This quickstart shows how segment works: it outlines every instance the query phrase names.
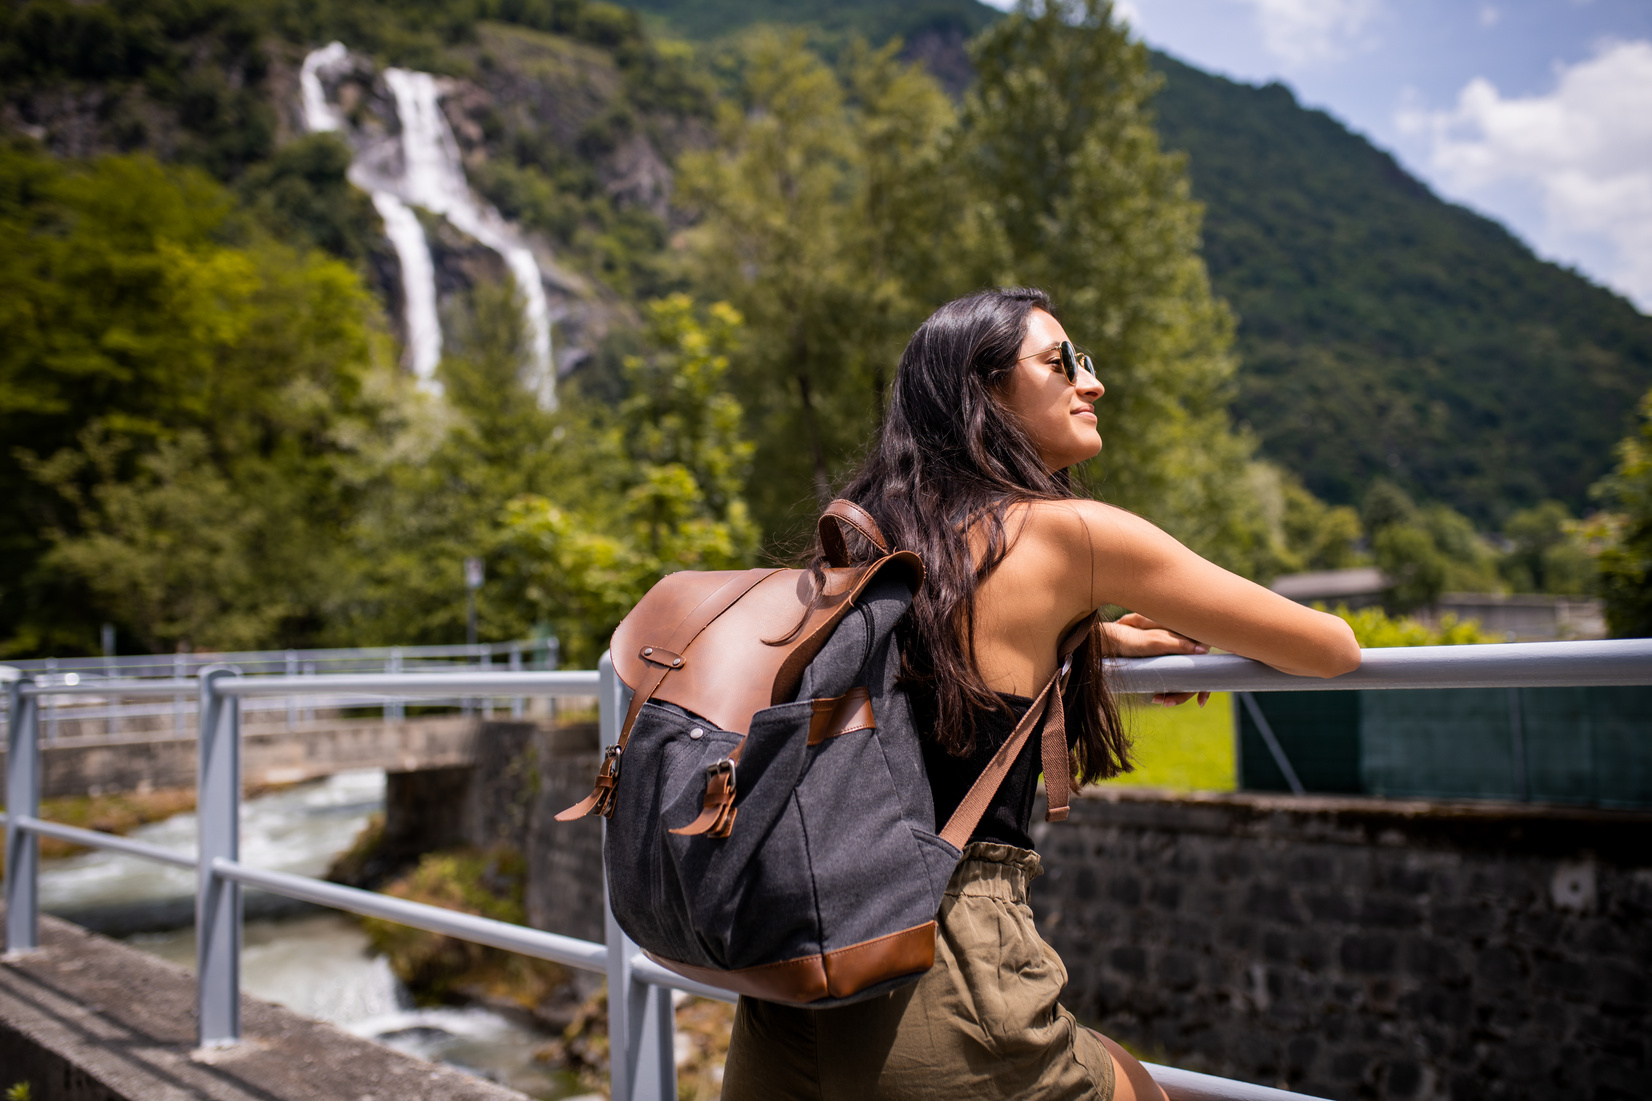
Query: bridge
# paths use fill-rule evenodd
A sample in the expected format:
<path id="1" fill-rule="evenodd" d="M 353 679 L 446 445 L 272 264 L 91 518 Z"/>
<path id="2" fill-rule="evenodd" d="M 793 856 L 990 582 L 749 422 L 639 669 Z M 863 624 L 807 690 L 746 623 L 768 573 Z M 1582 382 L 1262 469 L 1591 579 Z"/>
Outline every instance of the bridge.
<path id="1" fill-rule="evenodd" d="M 361 693 L 405 699 L 597 696 L 602 744 L 614 741 L 627 698 L 606 657 L 597 672 L 482 672 L 240 676 L 230 669 L 204 669 L 196 677 L 88 685 L 85 692 L 159 697 L 199 695 L 198 812 L 201 824 L 197 851 L 192 857 L 138 842 L 39 819 L 40 698 L 77 692 L 79 685 L 41 687 L 25 676 L 8 686 L 6 963 L 0 970 L 15 990 L 25 972 L 39 980 L 45 966 L 30 964 L 42 944 L 37 902 L 38 836 L 49 836 L 197 870 L 198 877 L 193 1062 L 220 1066 L 281 1045 L 266 1017 L 244 1012 L 238 977 L 241 890 L 254 888 L 554 961 L 607 976 L 612 1096 L 623 1101 L 675 1098 L 672 990 L 730 1001 L 728 993 L 680 977 L 645 958 L 608 915 L 604 944 L 485 919 L 338 885 L 248 866 L 239 859 L 237 828 L 242 780 L 240 710 L 248 700 Z M 1114 663 L 1115 686 L 1124 692 L 1313 690 L 1652 684 L 1652 640 L 1449 647 L 1367 651 L 1361 670 L 1330 682 L 1292 678 L 1240 658 L 1217 656 L 1141 659 Z M 1303 1095 L 1152 1064 L 1149 1070 L 1175 1100 L 1283 1101 Z M 103 993 L 116 1004 L 81 1006 L 88 1019 L 132 1010 L 130 987 Z M 160 1096 L 108 1092 L 97 1096 Z M 52 938 L 68 935 L 47 925 Z"/>

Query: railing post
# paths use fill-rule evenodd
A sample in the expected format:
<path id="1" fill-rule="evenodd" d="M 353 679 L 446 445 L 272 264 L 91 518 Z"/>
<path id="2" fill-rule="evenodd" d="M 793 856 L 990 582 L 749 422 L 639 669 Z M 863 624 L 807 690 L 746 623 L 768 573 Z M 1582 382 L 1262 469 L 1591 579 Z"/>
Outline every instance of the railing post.
<path id="1" fill-rule="evenodd" d="M 398 699 L 389 702 L 386 706 L 386 717 L 398 721 L 405 718 L 405 702 Z M 402 651 L 400 646 L 391 648 L 389 662 L 387 671 L 393 674 L 398 674 L 402 672 Z"/>
<path id="2" fill-rule="evenodd" d="M 173 716 L 174 736 L 183 737 L 185 702 L 184 695 L 180 693 L 173 696 Z M 184 656 L 181 652 L 172 654 L 172 674 L 174 680 L 183 680 L 186 673 L 186 665 Z"/>
<path id="3" fill-rule="evenodd" d="M 639 949 L 618 925 L 610 907 L 604 883 L 605 932 L 608 951 L 607 968 L 611 1082 L 612 1101 L 677 1101 L 674 1049 L 674 1015 L 670 990 L 634 980 L 632 962 Z M 615 674 L 610 656 L 605 652 L 599 662 L 599 739 L 605 747 L 618 741 L 620 720 L 628 700 L 628 691 Z"/>
<path id="4" fill-rule="evenodd" d="M 520 643 L 514 641 L 509 644 L 509 668 L 511 672 L 519 672 L 523 669 L 522 651 Z M 518 696 L 512 698 L 511 707 L 511 714 L 513 719 L 522 719 L 524 712 L 524 697 Z"/>
<path id="5" fill-rule="evenodd" d="M 286 724 L 289 732 L 294 729 L 297 719 L 297 698 L 293 696 L 287 696 L 287 719 Z M 298 661 L 296 651 L 288 649 L 285 655 L 285 672 L 287 676 L 292 677 L 298 674 Z"/>
<path id="6" fill-rule="evenodd" d="M 198 877 L 196 910 L 198 1007 L 198 1045 L 203 1048 L 234 1043 L 240 1039 L 240 1010 L 241 886 L 216 874 L 212 862 L 218 858 L 238 860 L 240 785 L 239 736 L 239 700 L 219 694 L 218 682 L 240 674 L 238 670 L 217 665 L 201 671 L 200 682 L 197 807 L 198 827 Z"/>
<path id="7" fill-rule="evenodd" d="M 58 705 L 55 697 L 47 697 L 47 739 L 54 741 L 60 736 L 60 718 L 58 712 Z M 49 657 L 46 661 L 47 683 L 57 683 L 56 671 L 58 667 L 57 659 Z"/>
<path id="8" fill-rule="evenodd" d="M 38 697 L 24 695 L 24 688 L 35 684 L 31 678 L 23 677 L 8 683 L 8 743 L 6 785 L 7 824 L 5 882 L 6 920 L 6 952 L 28 951 L 38 947 L 38 890 L 39 848 L 37 835 L 17 824 L 20 817 L 39 817 Z"/>

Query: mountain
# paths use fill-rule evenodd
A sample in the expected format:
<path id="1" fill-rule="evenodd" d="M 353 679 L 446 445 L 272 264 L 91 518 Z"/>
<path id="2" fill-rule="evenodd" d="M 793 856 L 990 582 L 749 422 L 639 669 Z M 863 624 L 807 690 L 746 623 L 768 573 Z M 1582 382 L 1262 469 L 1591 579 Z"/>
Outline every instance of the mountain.
<path id="1" fill-rule="evenodd" d="M 594 289 L 559 322 L 559 348 L 607 364 L 624 351 L 604 346 L 607 317 L 632 301 L 681 287 L 666 245 L 678 216 L 666 207 L 674 156 L 709 139 L 715 88 L 698 63 L 648 40 L 643 22 L 695 39 L 725 35 L 759 20 L 805 25 L 828 52 L 857 32 L 877 43 L 897 34 L 957 94 L 971 79 L 965 42 L 1002 15 L 974 0 L 794 0 L 634 0 L 631 11 L 587 0 L 418 0 L 392 8 L 372 0 L 341 0 L 319 7 L 297 0 L 12 0 L 0 6 L 0 132 L 28 135 L 59 156 L 138 150 L 205 168 L 265 208 L 327 249 L 360 262 L 395 313 L 400 302 L 394 258 L 344 189 L 339 166 L 317 176 L 326 156 L 292 147 L 301 131 L 297 68 L 308 49 L 336 37 L 377 62 L 433 70 L 454 81 L 445 103 L 474 186 L 507 217 L 546 240 Z M 1187 153 L 1193 192 L 1206 204 L 1205 255 L 1215 287 L 1238 314 L 1239 381 L 1232 412 L 1256 433 L 1264 451 L 1333 503 L 1356 501 L 1374 475 L 1390 476 L 1417 497 L 1448 502 L 1487 528 L 1521 506 L 1556 497 L 1580 512 L 1652 378 L 1652 319 L 1574 272 L 1542 261 L 1496 223 L 1440 200 L 1390 158 L 1323 112 L 1302 108 L 1285 87 L 1241 85 L 1154 54 L 1166 82 L 1155 103 L 1164 144 Z"/>
<path id="2" fill-rule="evenodd" d="M 1322 111 L 1303 108 L 1279 83 L 1256 88 L 1211 75 L 1161 54 L 1153 59 L 1167 79 L 1157 101 L 1160 135 L 1166 147 L 1187 151 L 1194 194 L 1206 204 L 1204 253 L 1215 288 L 1239 314 L 1240 387 L 1233 411 L 1257 433 L 1266 453 L 1300 475 L 1314 492 L 1335 503 L 1354 501 L 1377 474 L 1392 478 L 1417 495 L 1444 501 L 1486 526 L 1514 509 L 1555 497 L 1577 510 L 1587 507 L 1587 488 L 1611 467 L 1613 444 L 1629 432 L 1636 401 L 1652 384 L 1652 321 L 1622 298 L 1566 268 L 1544 261 L 1497 223 L 1439 199 L 1385 153 Z"/>
<path id="3" fill-rule="evenodd" d="M 1619 296 L 1558 265 L 1543 261 L 1497 223 L 1440 199 L 1386 154 L 1324 112 L 1303 108 L 1282 84 L 1255 87 L 1208 74 L 1156 52 L 1152 63 L 1167 78 L 1155 104 L 1165 147 L 1187 152 L 1193 193 L 1206 205 L 1205 256 L 1215 288 L 1238 314 L 1239 387 L 1232 412 L 1259 436 L 1264 453 L 1301 477 L 1316 494 L 1334 503 L 1355 503 L 1375 476 L 1389 477 L 1418 497 L 1446 502 L 1485 527 L 1498 525 L 1511 511 L 1553 497 L 1578 512 L 1589 508 L 1588 488 L 1610 468 L 1614 443 L 1630 431 L 1636 399 L 1652 385 L 1652 321 Z M 632 0 L 630 6 L 689 38 L 725 35 L 755 21 L 815 26 L 833 38 L 857 32 L 876 42 L 901 33 L 909 57 L 922 58 L 955 93 L 968 84 L 966 37 L 1001 16 L 974 0 L 933 0 L 927 4 L 788 2 L 778 0 Z"/>

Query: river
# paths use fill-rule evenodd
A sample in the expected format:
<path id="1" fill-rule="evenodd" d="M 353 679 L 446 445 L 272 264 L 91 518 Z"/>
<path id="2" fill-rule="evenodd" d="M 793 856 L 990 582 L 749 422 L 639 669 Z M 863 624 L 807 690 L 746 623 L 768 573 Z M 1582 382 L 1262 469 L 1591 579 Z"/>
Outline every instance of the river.
<path id="1" fill-rule="evenodd" d="M 384 957 L 373 954 L 365 934 L 348 915 L 301 907 L 249 891 L 241 970 L 244 991 L 422 1058 L 448 1063 L 541 1099 L 567 1099 L 581 1091 L 570 1076 L 535 1062 L 533 1054 L 549 1037 L 517 1020 L 483 1008 L 416 1008 Z M 195 873 L 103 851 L 44 862 L 40 882 L 43 909 L 117 935 L 133 946 L 193 970 L 195 947 L 192 927 Z M 376 770 L 344 773 L 249 800 L 243 805 L 241 857 L 251 865 L 319 877 L 384 803 L 384 774 Z M 133 830 L 132 837 L 183 852 L 194 852 L 197 820 L 191 812 Z"/>

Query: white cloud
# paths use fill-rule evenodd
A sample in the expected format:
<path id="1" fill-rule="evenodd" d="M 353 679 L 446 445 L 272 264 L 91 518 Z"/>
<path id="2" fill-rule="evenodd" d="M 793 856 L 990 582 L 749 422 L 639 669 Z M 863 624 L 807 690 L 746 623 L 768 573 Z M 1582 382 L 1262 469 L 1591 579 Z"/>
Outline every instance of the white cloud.
<path id="1" fill-rule="evenodd" d="M 1607 249 L 1610 270 L 1592 273 L 1633 299 L 1643 310 L 1652 310 L 1652 41 L 1605 42 L 1590 60 L 1557 70 L 1556 89 L 1544 96 L 1504 98 L 1490 81 L 1477 77 L 1461 90 L 1455 108 L 1438 111 L 1403 109 L 1395 119 L 1402 132 L 1426 136 L 1433 168 L 1449 188 L 1471 202 L 1511 182 L 1536 187 L 1542 198 L 1545 224 L 1535 243 L 1540 251 L 1566 260 Z"/>
<path id="2" fill-rule="evenodd" d="M 1348 46 L 1354 45 L 1369 22 L 1380 10 L 1380 0 L 1239 0 L 1255 9 L 1266 49 L 1274 56 L 1290 64 L 1306 64 L 1336 60 L 1346 55 Z"/>

